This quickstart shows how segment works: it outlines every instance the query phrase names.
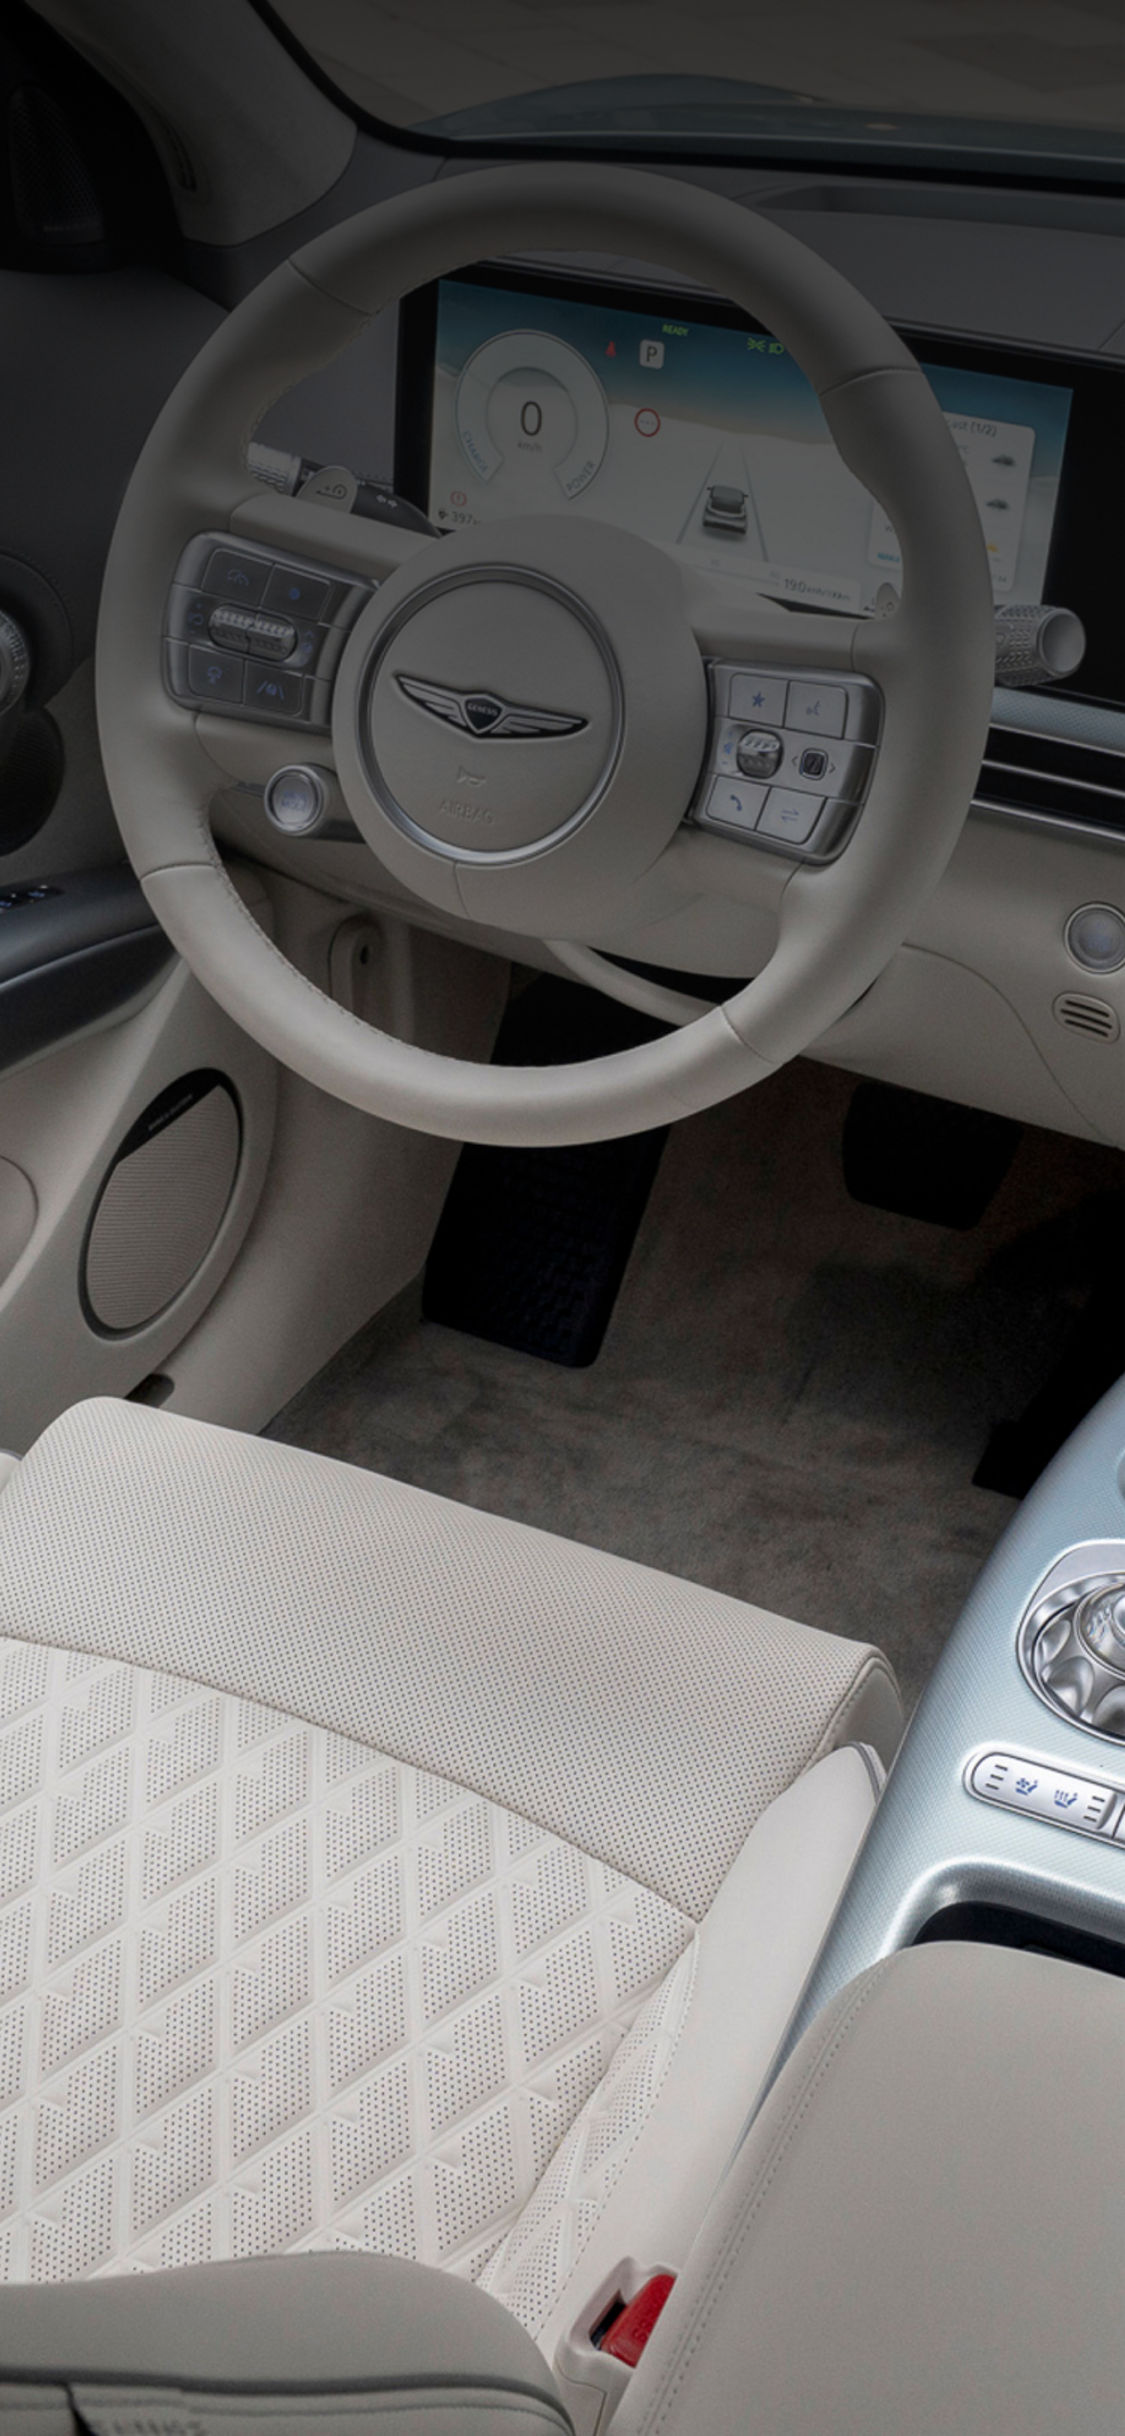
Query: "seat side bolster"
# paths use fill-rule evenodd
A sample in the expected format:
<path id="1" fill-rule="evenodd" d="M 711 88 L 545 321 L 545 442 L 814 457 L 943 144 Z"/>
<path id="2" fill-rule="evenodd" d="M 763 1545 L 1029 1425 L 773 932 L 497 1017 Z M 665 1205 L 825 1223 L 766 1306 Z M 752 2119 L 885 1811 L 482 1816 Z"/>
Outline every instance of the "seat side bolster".
<path id="1" fill-rule="evenodd" d="M 825 1728 L 816 1759 L 847 1744 L 863 1743 L 875 1751 L 884 1769 L 889 1767 L 901 1741 L 905 1723 L 901 1694 L 892 1668 L 880 1652 L 872 1650 Z"/>
<path id="2" fill-rule="evenodd" d="M 571 2241 L 570 2266 L 541 2322 L 523 2318 L 549 2360 L 586 2299 L 623 2256 L 678 2268 L 685 2259 L 791 2020 L 871 1818 L 875 1799 L 871 1775 L 858 1749 L 838 1750 L 820 1761 L 768 1807 L 747 1838 L 698 1932 L 692 1997 L 654 2102 L 621 2163 L 619 2177 L 587 2241 L 578 2243 L 572 2222 L 561 2234 Z M 512 2305 L 523 2264 L 518 2224 L 482 2277 L 485 2288 Z M 541 2226 L 540 2241 L 549 2247 L 560 2237 L 553 2217 Z M 581 2117 L 568 2138 L 577 2146 L 584 2128 Z M 600 2092 L 584 2110 L 591 2126 Z"/>

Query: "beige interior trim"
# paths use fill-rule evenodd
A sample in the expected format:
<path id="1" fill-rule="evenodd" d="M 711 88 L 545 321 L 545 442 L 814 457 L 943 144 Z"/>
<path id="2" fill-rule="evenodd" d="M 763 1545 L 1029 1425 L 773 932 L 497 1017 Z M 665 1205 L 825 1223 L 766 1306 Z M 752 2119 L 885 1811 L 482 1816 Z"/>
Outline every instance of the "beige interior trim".
<path id="1" fill-rule="evenodd" d="M 1120 1978 L 1032 1952 L 951 1942 L 896 1953 L 850 1984 L 809 2029 L 766 2101 L 719 2195 L 614 2424 L 626 2436 L 745 2436 L 749 2396 L 755 2435 L 956 2436 L 988 2425 L 1036 2436 L 1118 2424 L 1125 2359 L 1119 2288 L 1125 2224 L 1125 2117 L 1118 2089 L 1125 1997 Z"/>
<path id="2" fill-rule="evenodd" d="M 82 2399 L 99 2424 L 136 2430 L 231 2427 L 232 2388 L 245 2399 L 236 2423 L 270 2428 L 290 2397 L 283 2424 L 310 2436 L 348 2429 L 359 2435 L 455 2436 L 456 2430 L 504 2430 L 504 2436 L 563 2436 L 566 2422 L 538 2355 L 509 2315 L 474 2289 L 402 2260 L 337 2255 L 247 2260 L 170 2271 L 156 2278 L 127 2277 L 0 2293 L 0 2356 L 13 2381 L 4 2387 L 3 2419 L 53 2435 L 74 2423 L 60 2384 L 91 2384 Z M 112 2375 L 115 2385 L 148 2387 L 148 2394 L 118 2396 L 121 2418 L 105 2385 Z M 215 2403 L 199 2386 L 228 2389 Z"/>

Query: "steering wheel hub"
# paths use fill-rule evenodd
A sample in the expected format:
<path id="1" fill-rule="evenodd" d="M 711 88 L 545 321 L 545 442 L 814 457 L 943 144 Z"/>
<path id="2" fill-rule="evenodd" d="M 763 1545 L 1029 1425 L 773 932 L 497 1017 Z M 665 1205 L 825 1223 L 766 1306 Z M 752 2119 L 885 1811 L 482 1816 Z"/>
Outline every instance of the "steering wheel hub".
<path id="1" fill-rule="evenodd" d="M 638 537 L 590 519 L 542 515 L 454 535 L 388 577 L 359 616 L 340 664 L 333 706 L 333 747 L 339 775 L 353 818 L 382 862 L 422 900 L 507 929 L 575 936 L 592 935 L 610 902 L 636 884 L 661 856 L 683 817 L 706 752 L 708 709 L 704 665 L 687 616 L 680 574 L 666 554 Z"/>
<path id="2" fill-rule="evenodd" d="M 591 813 L 602 798 L 621 749 L 624 693 L 616 659 L 604 630 L 575 594 L 550 579 L 520 568 L 498 565 L 486 571 L 455 569 L 424 586 L 385 620 L 371 647 L 358 702 L 361 757 L 371 790 L 382 811 L 415 842 L 457 861 L 519 860 L 561 840 Z"/>

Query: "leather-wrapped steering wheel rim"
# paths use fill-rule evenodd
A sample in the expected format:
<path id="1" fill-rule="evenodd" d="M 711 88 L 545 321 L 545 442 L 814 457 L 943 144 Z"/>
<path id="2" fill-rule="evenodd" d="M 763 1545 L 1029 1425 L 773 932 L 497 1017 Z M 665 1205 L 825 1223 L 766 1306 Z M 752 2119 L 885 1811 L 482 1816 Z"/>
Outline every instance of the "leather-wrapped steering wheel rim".
<path id="1" fill-rule="evenodd" d="M 236 308 L 182 378 L 149 436 L 124 499 L 107 567 L 98 640 L 98 706 L 106 773 L 126 850 L 156 914 L 184 959 L 230 1016 L 286 1065 L 357 1108 L 436 1135 L 498 1143 L 550 1144 L 610 1137 L 674 1119 L 741 1091 L 817 1040 L 880 974 L 949 860 L 976 785 L 992 697 L 992 599 L 984 543 L 967 479 L 929 384 L 901 340 L 841 276 L 773 223 L 676 178 L 584 164 L 531 164 L 459 175 L 374 207 L 305 246 Z M 737 997 L 643 1046 L 591 1062 L 532 1070 L 460 1062 L 372 1029 L 318 990 L 267 940 L 227 878 L 210 830 L 209 807 L 224 783 L 200 715 L 167 691 L 162 640 L 168 592 L 185 546 L 203 530 L 273 545 L 280 555 L 332 560 L 375 587 L 339 666 L 330 748 L 349 809 L 382 860 L 446 915 L 583 946 L 585 907 L 599 912 L 656 883 L 690 799 L 707 714 L 703 666 L 709 655 L 838 670 L 877 687 L 883 714 L 863 809 L 842 852 L 819 868 L 792 866 L 780 887 L 776 952 Z M 407 535 L 264 490 L 246 475 L 246 444 L 272 401 L 332 357 L 397 296 L 472 260 L 509 251 L 515 238 L 523 250 L 597 251 L 650 260 L 728 296 L 778 335 L 812 383 L 842 458 L 888 514 L 902 550 L 902 600 L 892 619 L 794 616 L 729 583 L 709 582 L 650 545 L 578 517 L 511 519 L 449 541 Z M 397 633 L 457 632 L 456 584 L 476 625 L 500 603 L 500 571 L 543 605 L 544 646 L 559 634 L 592 703 L 619 689 L 621 730 L 574 817 L 515 854 L 471 857 L 390 815 L 369 750 L 399 715 L 373 688 Z M 562 762 L 541 759 L 544 797 L 569 802 Z M 278 726 L 278 761 L 306 758 L 292 729 Z M 595 638 L 582 662 L 577 628 Z"/>

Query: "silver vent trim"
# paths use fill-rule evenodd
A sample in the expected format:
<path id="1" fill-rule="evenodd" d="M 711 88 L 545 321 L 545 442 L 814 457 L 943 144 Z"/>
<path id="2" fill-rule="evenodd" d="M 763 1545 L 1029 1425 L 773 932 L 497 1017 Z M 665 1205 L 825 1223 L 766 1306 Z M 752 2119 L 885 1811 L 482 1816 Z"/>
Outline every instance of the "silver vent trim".
<path id="1" fill-rule="evenodd" d="M 993 719 L 973 803 L 976 810 L 1073 834 L 1076 830 L 1102 840 L 1125 843 L 1125 747 L 1044 732 L 1013 721 Z"/>

